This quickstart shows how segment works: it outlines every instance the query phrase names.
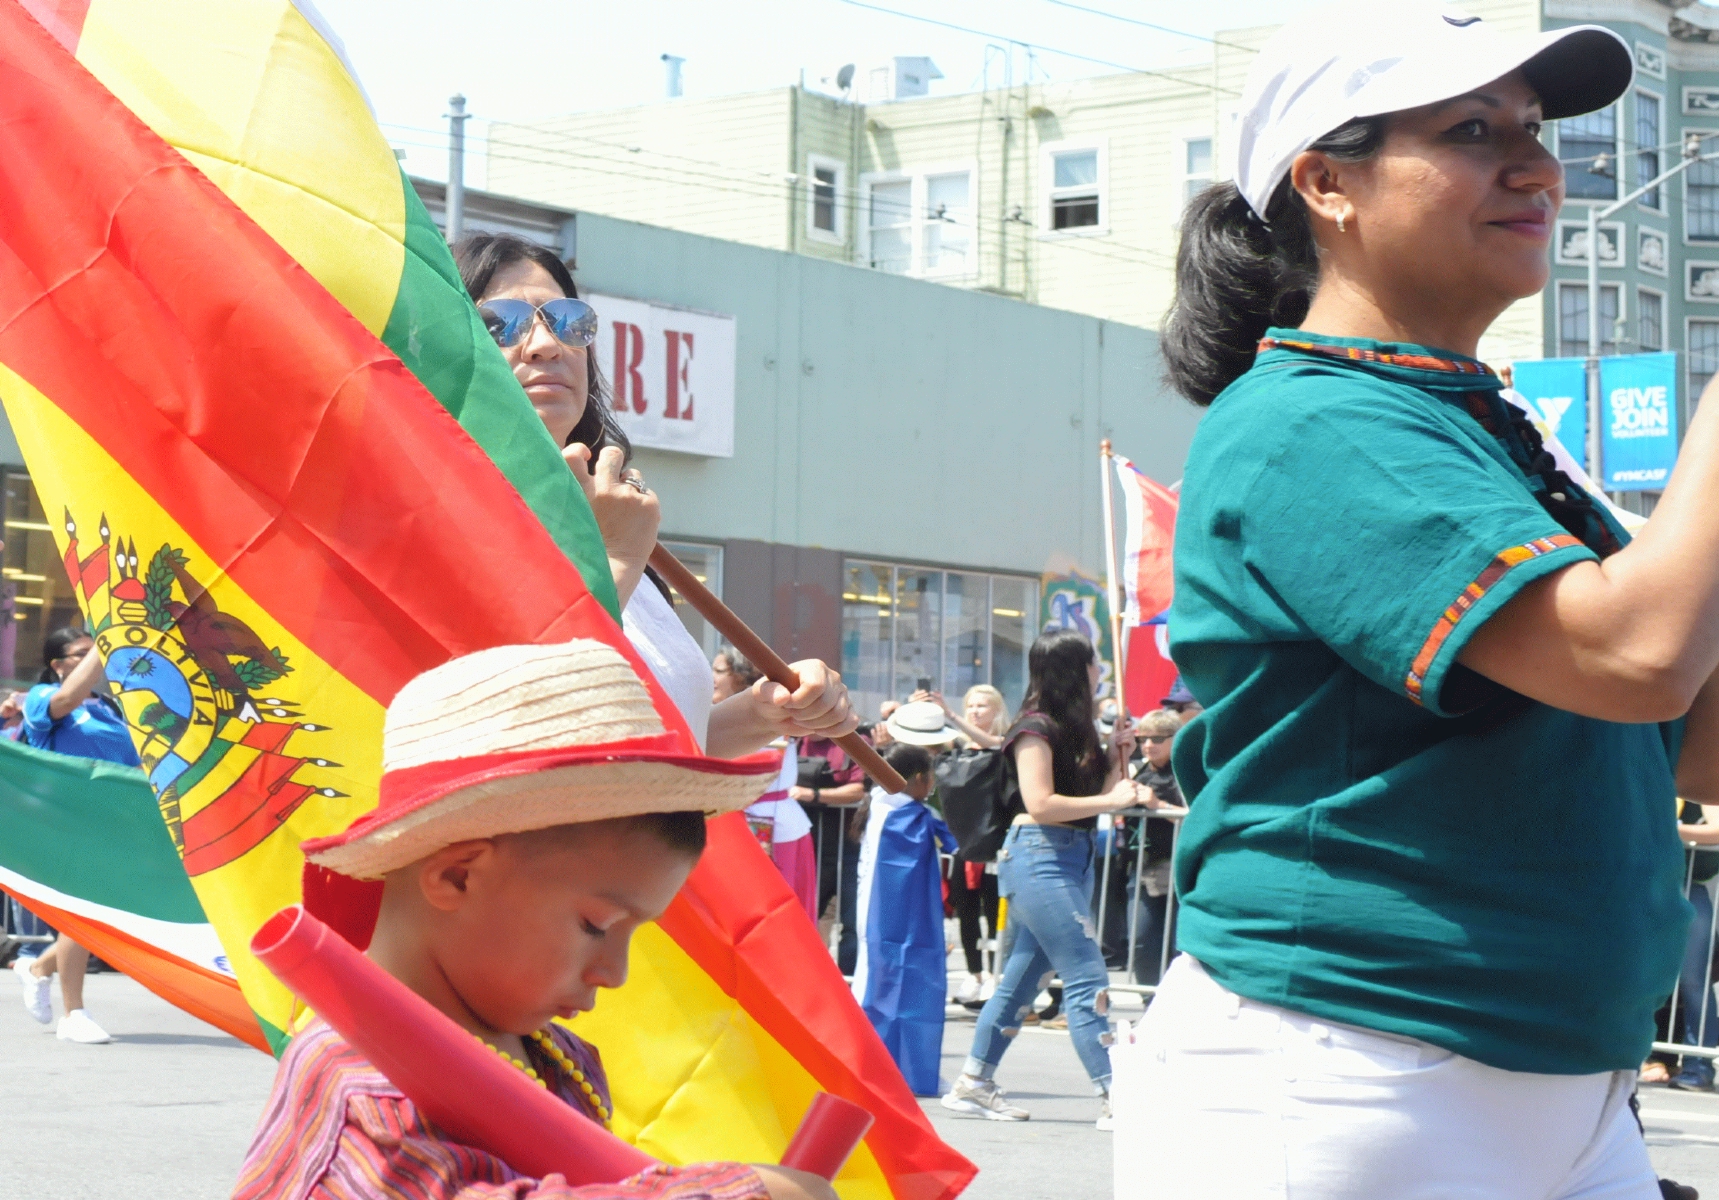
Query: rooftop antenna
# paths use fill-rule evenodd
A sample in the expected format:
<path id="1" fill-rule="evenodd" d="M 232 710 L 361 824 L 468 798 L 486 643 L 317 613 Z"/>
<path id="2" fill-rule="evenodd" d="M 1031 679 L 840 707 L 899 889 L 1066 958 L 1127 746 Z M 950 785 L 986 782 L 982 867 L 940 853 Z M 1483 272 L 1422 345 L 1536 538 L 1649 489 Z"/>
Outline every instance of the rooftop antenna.
<path id="1" fill-rule="evenodd" d="M 684 57 L 664 53 L 660 57 L 665 66 L 665 85 L 667 98 L 677 98 L 683 95 L 682 76 L 681 65 L 686 61 Z"/>

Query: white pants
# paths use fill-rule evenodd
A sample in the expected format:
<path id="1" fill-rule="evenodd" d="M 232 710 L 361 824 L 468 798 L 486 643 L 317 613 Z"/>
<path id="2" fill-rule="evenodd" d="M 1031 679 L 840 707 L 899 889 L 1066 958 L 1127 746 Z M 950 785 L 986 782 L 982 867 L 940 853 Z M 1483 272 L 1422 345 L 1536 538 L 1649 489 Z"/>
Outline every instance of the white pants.
<path id="1" fill-rule="evenodd" d="M 1634 1086 L 1634 1072 L 1560 1076 L 1501 1071 L 1428 1044 L 1317 1020 L 1274 1006 L 1244 1000 L 1223 988 L 1190 955 L 1177 958 L 1138 1030 L 1140 1074 L 1136 1096 L 1117 1095 L 1117 1142 L 1131 1134 L 1145 1143 L 1143 1178 L 1118 1181 L 1117 1200 L 1192 1200 L 1197 1197 L 1251 1200 L 1661 1200 L 1656 1178 L 1628 1102 Z"/>

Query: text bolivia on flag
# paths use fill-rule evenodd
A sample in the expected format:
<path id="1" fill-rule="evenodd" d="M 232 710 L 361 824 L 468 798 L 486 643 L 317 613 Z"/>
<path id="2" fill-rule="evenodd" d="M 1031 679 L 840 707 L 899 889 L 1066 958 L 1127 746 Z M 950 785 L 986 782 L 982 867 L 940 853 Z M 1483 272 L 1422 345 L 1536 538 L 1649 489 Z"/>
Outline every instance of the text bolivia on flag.
<path id="1" fill-rule="evenodd" d="M 9 179 L 0 166 L 0 217 L 76 179 L 81 209 L 60 218 L 71 240 L 19 221 L 5 227 L 43 262 L 0 262 L 0 360 L 22 374 L 0 383 L 45 494 L 111 507 L 116 516 L 107 595 L 88 597 L 125 669 L 118 682 L 166 684 L 171 666 L 191 698 L 130 686 L 132 713 L 157 775 L 176 771 L 165 808 L 181 829 L 206 809 L 173 794 L 249 795 L 245 811 L 204 820 L 196 846 L 214 847 L 198 889 L 230 946 L 243 944 L 260 915 L 296 895 L 297 839 L 337 827 L 372 802 L 378 704 L 417 669 L 481 644 L 614 630 L 510 490 L 380 347 L 331 315 L 326 292 L 305 288 L 250 225 L 148 151 L 146 137 L 79 89 L 48 55 L 32 47 L 36 95 L 13 97 Z M 735 895 L 732 877 L 775 879 L 735 856 L 758 853 L 745 839 L 726 847 L 717 827 L 706 863 L 662 925 L 673 935 L 640 944 L 638 977 L 584 1031 L 601 1045 L 636 1028 L 615 1012 L 677 1014 L 690 1063 L 730 1061 L 728 1071 L 664 1075 L 661 1039 L 618 1114 L 655 1153 L 684 1161 L 694 1143 L 735 1154 L 734 1129 L 770 1157 L 816 1087 L 829 1087 L 872 1108 L 880 1122 L 841 1180 L 845 1195 L 941 1196 L 959 1188 L 973 1168 L 936 1140 L 857 1010 L 828 1002 L 841 988 L 802 964 L 821 950 L 808 924 L 781 922 L 778 895 Z M 185 32 L 173 63 L 130 61 L 141 78 L 186 70 L 202 27 L 236 11 L 268 10 L 284 30 L 298 12 L 280 4 L 150 5 L 153 15 Z M 553 510 L 512 465 L 483 408 L 437 392 L 553 526 Z M 322 201 L 292 175 L 316 156 L 270 160 L 267 138 L 248 130 L 249 172 L 287 184 L 280 194 L 314 211 Z M 278 987 L 234 955 L 254 1004 L 287 1019 Z M 137 193 L 107 192 L 113 226 L 84 175 L 112 176 L 137 167 Z M 242 643 L 221 666 L 187 629 L 235 631 Z M 422 373 L 449 326 L 407 322 Z M 438 239 L 421 257 L 445 264 L 436 302 L 452 296 L 475 325 Z M 559 459 L 516 388 L 514 433 L 534 433 L 558 469 Z M 90 368 L 105 354 L 135 388 L 101 392 Z M 178 289 L 219 279 L 235 291 L 176 306 Z M 115 154 L 75 130 L 90 120 L 123 143 Z M 320 40 L 282 38 L 259 46 L 321 47 L 320 67 L 337 60 Z M 457 513 L 433 499 L 452 477 L 465 491 Z M 575 558 L 602 563 L 600 546 L 572 544 Z M 471 355 L 503 364 L 481 333 Z M 792 987 L 775 979 L 785 962 L 796 966 Z M 277 236 L 296 225 L 276 205 Z M 110 306 L 97 313 L 92 294 L 106 286 Z M 234 844 L 251 847 L 240 859 L 221 859 Z M 68 271 L 82 248 L 93 267 Z M 10 0 L 0 10 L 25 35 Z M 393 315 L 410 304 L 402 282 Z"/>

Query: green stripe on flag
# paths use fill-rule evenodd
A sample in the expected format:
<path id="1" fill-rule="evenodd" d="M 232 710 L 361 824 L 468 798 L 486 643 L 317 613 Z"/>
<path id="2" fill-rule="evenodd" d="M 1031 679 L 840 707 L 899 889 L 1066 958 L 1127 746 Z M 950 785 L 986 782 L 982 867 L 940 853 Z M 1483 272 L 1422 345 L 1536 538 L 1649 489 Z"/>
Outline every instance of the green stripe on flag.
<path id="1" fill-rule="evenodd" d="M 581 574 L 588 589 L 618 620 L 619 606 L 600 532 L 581 488 L 525 396 L 466 293 L 448 247 L 409 180 L 402 171 L 406 215 L 405 258 L 399 289 L 382 340 L 456 419 L 509 480 Z"/>
<path id="2" fill-rule="evenodd" d="M 158 805 L 141 770 L 43 751 L 0 738 L 0 826 L 7 834 L 0 842 L 0 866 L 67 895 L 161 921 L 203 925 L 207 920 L 163 823 Z"/>

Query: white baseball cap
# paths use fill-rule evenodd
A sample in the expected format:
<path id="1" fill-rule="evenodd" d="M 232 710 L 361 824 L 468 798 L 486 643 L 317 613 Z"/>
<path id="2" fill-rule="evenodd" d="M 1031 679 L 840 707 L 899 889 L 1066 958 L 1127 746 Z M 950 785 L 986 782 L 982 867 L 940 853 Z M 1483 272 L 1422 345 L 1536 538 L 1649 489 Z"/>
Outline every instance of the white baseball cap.
<path id="1" fill-rule="evenodd" d="M 1420 107 L 1465 94 L 1520 68 L 1540 97 L 1546 121 L 1601 109 L 1624 93 L 1633 78 L 1632 52 L 1621 36 L 1600 26 L 1584 25 L 1543 32 L 1505 33 L 1462 11 L 1430 0 L 1344 0 L 1307 11 L 1271 37 L 1251 66 L 1241 104 L 1239 126 L 1230 141 L 1232 179 L 1255 213 L 1264 218 L 1270 199 L 1300 152 L 1352 119 Z"/>

